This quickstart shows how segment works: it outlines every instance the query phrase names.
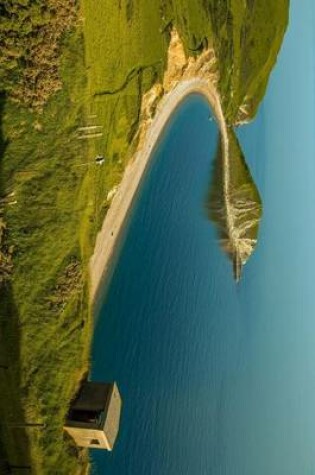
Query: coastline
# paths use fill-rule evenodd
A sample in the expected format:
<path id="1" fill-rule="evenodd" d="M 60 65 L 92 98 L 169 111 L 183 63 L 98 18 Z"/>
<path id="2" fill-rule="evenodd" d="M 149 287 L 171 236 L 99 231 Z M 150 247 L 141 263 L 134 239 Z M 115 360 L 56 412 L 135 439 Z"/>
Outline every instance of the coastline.
<path id="1" fill-rule="evenodd" d="M 138 190 L 157 142 L 173 113 L 188 95 L 195 93 L 202 95 L 208 102 L 212 109 L 220 130 L 223 149 L 224 165 L 227 174 L 229 173 L 228 160 L 228 151 L 229 145 L 227 127 L 224 117 L 219 96 L 213 83 L 208 77 L 198 76 L 180 80 L 170 91 L 166 93 L 158 104 L 155 116 L 149 123 L 144 124 L 144 135 L 135 154 L 126 168 L 122 180 L 112 201 L 96 240 L 94 251 L 89 263 L 90 277 L 90 301 L 94 306 L 99 290 L 107 275 L 130 209 Z M 225 196 L 228 195 L 229 176 L 226 175 L 224 180 Z M 231 231 L 233 228 L 233 216 L 227 216 L 230 226 Z"/>

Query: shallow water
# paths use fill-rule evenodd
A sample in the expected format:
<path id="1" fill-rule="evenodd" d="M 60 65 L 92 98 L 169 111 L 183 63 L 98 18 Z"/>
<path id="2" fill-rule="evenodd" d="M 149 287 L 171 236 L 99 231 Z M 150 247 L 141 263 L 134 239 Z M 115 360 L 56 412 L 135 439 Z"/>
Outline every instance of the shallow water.
<path id="1" fill-rule="evenodd" d="M 208 120 L 209 107 L 200 96 L 190 96 L 175 114 L 152 157 L 151 166 L 131 215 L 112 278 L 106 290 L 95 330 L 92 355 L 92 378 L 96 380 L 117 380 L 123 399 L 123 410 L 119 437 L 112 453 L 93 451 L 94 473 L 116 475 L 267 475 L 302 475 L 315 473 L 315 327 L 313 282 L 315 275 L 314 234 L 315 228 L 315 124 L 313 30 L 314 7 L 310 0 L 294 0 L 291 7 L 291 25 L 265 100 L 256 121 L 239 132 L 242 145 L 264 202 L 264 214 L 257 251 L 246 266 L 241 283 L 237 286 L 233 280 L 230 263 L 217 246 L 214 226 L 208 221 L 205 206 L 217 136 L 216 124 Z"/>

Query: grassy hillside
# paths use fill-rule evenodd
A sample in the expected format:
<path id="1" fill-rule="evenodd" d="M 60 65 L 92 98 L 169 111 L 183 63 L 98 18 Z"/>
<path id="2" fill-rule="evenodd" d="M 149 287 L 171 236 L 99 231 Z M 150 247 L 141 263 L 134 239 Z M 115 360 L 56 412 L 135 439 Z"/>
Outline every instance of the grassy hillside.
<path id="1" fill-rule="evenodd" d="M 66 452 L 60 430 L 66 408 L 82 371 L 88 360 L 89 311 L 87 303 L 88 288 L 85 262 L 81 247 L 81 225 L 89 209 L 88 196 L 84 188 L 93 186 L 93 174 L 86 174 L 86 167 L 79 166 L 86 161 L 86 146 L 76 138 L 76 127 L 81 124 L 86 86 L 83 53 L 78 48 L 79 37 L 73 35 L 68 38 L 64 55 L 61 62 L 64 87 L 46 107 L 44 114 L 36 114 L 7 100 L 3 108 L 2 131 L 6 146 L 1 162 L 1 195 L 5 209 L 4 218 L 7 225 L 8 234 L 6 238 L 13 250 L 14 269 L 10 279 L 1 287 L 0 331 L 1 343 L 1 359 L 8 368 L 0 373 L 1 388 L 7 388 L 0 391 L 1 430 L 11 464 L 31 464 L 40 473 L 53 473 L 51 468 L 60 464 L 65 467 L 63 473 L 72 473 L 78 462 Z M 46 424 L 45 428 L 23 428 L 14 426 L 24 423 Z M 31 443 L 25 444 L 25 435 L 30 438 Z M 22 449 L 23 445 L 27 445 L 26 455 Z"/>
<path id="2" fill-rule="evenodd" d="M 248 114 L 250 118 L 254 117 L 265 92 L 271 71 L 276 61 L 279 50 L 281 46 L 288 21 L 289 7 L 289 0 L 247 0 L 243 2 L 236 0 L 231 0 L 226 2 L 213 2 L 222 6 L 219 14 L 220 22 L 215 21 L 216 16 L 214 7 L 212 7 L 212 22 L 214 30 L 214 45 L 218 55 L 221 74 L 221 89 L 224 99 L 224 107 L 227 119 L 232 123 L 243 118 L 243 114 L 238 110 L 245 102 Z"/>
<path id="3" fill-rule="evenodd" d="M 42 40 L 45 44 L 48 25 L 56 25 L 54 17 L 47 16 L 46 2 L 20 0 L 26 24 L 33 19 L 37 27 L 10 34 L 11 23 L 0 29 L 0 44 L 5 43 L 4 32 L 19 46 L 19 57 L 13 61 L 11 71 L 0 61 L 1 122 L 0 147 L 0 220 L 6 227 L 0 238 L 0 276 L 5 275 L 0 281 L 0 411 L 2 447 L 0 457 L 13 465 L 31 466 L 33 473 L 69 475 L 84 468 L 83 456 L 62 436 L 62 424 L 67 407 L 82 373 L 88 366 L 88 355 L 91 327 L 90 309 L 88 305 L 88 281 L 87 266 L 97 232 L 109 206 L 108 193 L 119 182 L 126 164 L 136 145 L 135 135 L 139 121 L 141 95 L 162 75 L 165 68 L 170 26 L 175 25 L 183 38 L 188 53 L 196 54 L 208 45 L 214 45 L 219 61 L 225 111 L 230 121 L 237 120 L 239 107 L 247 96 L 251 115 L 256 111 L 280 46 L 287 19 L 287 0 L 221 0 L 116 0 L 82 0 L 81 9 L 70 30 L 66 26 L 57 38 L 60 43 L 45 74 L 49 78 L 49 71 L 62 88 L 43 104 L 23 99 L 23 94 L 16 94 L 22 87 L 33 88 L 35 83 L 40 89 L 40 82 L 23 81 L 31 72 L 27 69 L 31 63 L 40 69 L 34 55 L 27 61 L 29 38 L 36 44 Z M 80 140 L 79 127 L 99 126 L 100 137 Z M 99 154 L 106 158 L 103 166 L 96 165 L 95 156 Z M 42 98 L 40 91 L 46 91 L 45 80 L 41 89 L 29 97 Z M 65 0 L 54 0 L 54 4 L 64 9 Z M 35 18 L 28 9 L 40 5 Z M 4 4 L 11 6 L 14 2 L 7 0 Z"/>

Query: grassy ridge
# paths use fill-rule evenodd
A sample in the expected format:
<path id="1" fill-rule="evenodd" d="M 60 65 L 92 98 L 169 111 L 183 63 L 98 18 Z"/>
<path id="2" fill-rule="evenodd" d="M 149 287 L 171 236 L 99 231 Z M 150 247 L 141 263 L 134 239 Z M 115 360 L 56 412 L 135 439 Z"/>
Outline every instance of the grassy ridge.
<path id="1" fill-rule="evenodd" d="M 288 22 L 289 0 L 280 0 L 276 2 L 272 0 L 247 0 L 243 2 L 236 0 L 229 0 L 224 2 L 216 2 L 222 6 L 211 7 L 214 32 L 214 46 L 217 52 L 221 74 L 221 89 L 226 117 L 232 123 L 245 117 L 239 111 L 239 107 L 245 103 L 247 107 L 248 118 L 253 118 L 264 95 L 272 68 L 274 67 Z M 214 8 L 218 9 L 219 22 L 215 22 Z"/>
<path id="2" fill-rule="evenodd" d="M 235 119 L 246 94 L 252 98 L 251 114 L 256 110 L 280 45 L 287 18 L 287 0 L 276 2 L 261 0 L 248 0 L 246 10 L 242 0 L 116 0 L 82 0 L 82 18 L 76 31 L 65 38 L 60 59 L 63 88 L 45 106 L 42 113 L 34 113 L 7 100 L 2 113 L 2 133 L 0 167 L 0 195 L 8 228 L 8 245 L 14 246 L 14 270 L 11 278 L 1 290 L 0 323 L 1 357 L 9 369 L 0 371 L 0 399 L 1 431 L 7 459 L 12 463 L 31 464 L 34 473 L 70 475 L 79 468 L 76 449 L 63 440 L 62 425 L 67 406 L 82 372 L 88 366 L 88 348 L 91 329 L 88 302 L 88 284 L 87 265 L 98 229 L 109 206 L 107 194 L 120 181 L 124 168 L 136 145 L 135 136 L 139 121 L 141 96 L 164 73 L 170 25 L 175 25 L 183 38 L 188 53 L 195 54 L 208 44 L 214 46 L 219 60 L 221 75 L 220 87 L 225 101 L 225 110 L 231 121 Z M 102 125 L 102 137 L 78 141 L 77 127 Z M 16 420 L 46 424 L 45 429 L 13 429 Z M 103 166 L 96 166 L 94 157 L 101 153 L 106 159 Z"/>
<path id="3" fill-rule="evenodd" d="M 240 278 L 243 264 L 244 266 L 256 247 L 262 210 L 261 198 L 252 178 L 235 132 L 230 128 L 228 132 L 229 145 L 228 174 L 229 180 L 225 182 L 226 178 L 225 160 L 223 156 L 222 141 L 218 135 L 218 144 L 213 166 L 211 185 L 206 205 L 210 219 L 217 225 L 220 246 L 232 261 L 236 280 Z"/>

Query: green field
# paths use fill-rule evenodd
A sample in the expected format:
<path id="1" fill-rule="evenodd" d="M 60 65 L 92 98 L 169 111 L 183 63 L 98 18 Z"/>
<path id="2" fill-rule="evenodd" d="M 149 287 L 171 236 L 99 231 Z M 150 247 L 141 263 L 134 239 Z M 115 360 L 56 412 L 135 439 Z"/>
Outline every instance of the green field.
<path id="1" fill-rule="evenodd" d="M 220 72 L 220 90 L 227 119 L 232 122 L 239 119 L 239 107 L 246 100 L 250 116 L 254 115 L 263 95 L 283 37 L 288 18 L 288 0 L 172 0 L 99 0 L 82 0 L 74 28 L 65 30 L 58 56 L 58 68 L 63 87 L 49 98 L 44 106 L 31 108 L 20 99 L 18 103 L 11 102 L 12 91 L 20 79 L 25 62 L 20 60 L 0 76 L 1 103 L 0 162 L 0 220 L 6 227 L 0 238 L 0 404 L 1 440 L 0 459 L 12 465 L 32 466 L 32 473 L 67 475 L 82 472 L 86 466 L 86 454 L 79 452 L 63 437 L 62 426 L 67 407 L 82 376 L 89 366 L 89 347 L 92 330 L 91 309 L 88 304 L 88 261 L 93 249 L 95 238 L 109 205 L 106 195 L 120 180 L 125 167 L 136 146 L 135 135 L 139 124 L 141 97 L 162 76 L 165 69 L 170 27 L 175 25 L 183 39 L 187 53 L 196 55 L 209 44 L 215 48 Z M 81 140 L 79 127 L 99 126 L 103 136 Z M 25 28 L 26 44 L 29 33 L 34 40 L 43 26 L 38 26 L 30 33 Z M 95 156 L 99 154 L 106 158 L 103 166 L 96 165 Z M 26 11 L 32 3 L 23 0 Z M 0 28 L 0 43 L 5 30 Z"/>

